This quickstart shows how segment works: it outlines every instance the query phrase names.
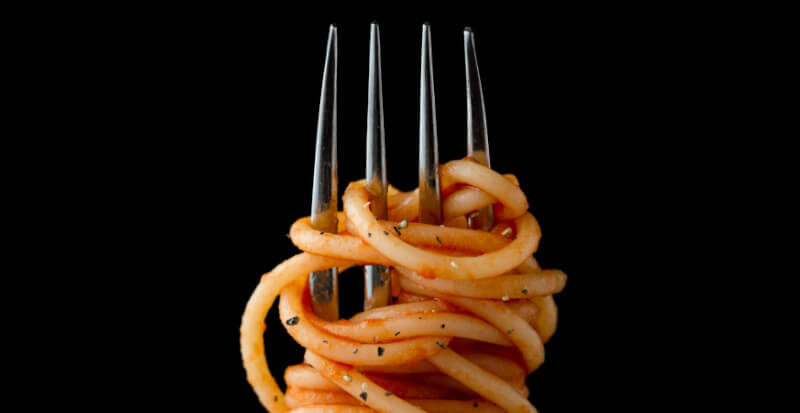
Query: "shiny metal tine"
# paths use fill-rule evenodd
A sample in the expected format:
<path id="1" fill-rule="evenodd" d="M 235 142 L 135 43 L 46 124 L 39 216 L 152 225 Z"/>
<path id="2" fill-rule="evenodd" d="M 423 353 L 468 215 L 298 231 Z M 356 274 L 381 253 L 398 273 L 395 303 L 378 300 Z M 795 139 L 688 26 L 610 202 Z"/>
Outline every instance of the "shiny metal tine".
<path id="1" fill-rule="evenodd" d="M 437 225 L 442 223 L 442 218 L 440 192 L 438 146 L 433 69 L 430 25 L 426 22 L 422 27 L 420 90 L 419 156 L 419 222 Z"/>
<path id="2" fill-rule="evenodd" d="M 490 157 L 484 99 L 475 47 L 474 34 L 469 26 L 464 31 L 464 47 L 466 82 L 467 100 L 467 154 L 476 161 L 490 168 Z M 473 213 L 468 216 L 468 227 L 488 231 L 494 226 L 494 215 L 493 206 L 490 205 Z"/>
<path id="3" fill-rule="evenodd" d="M 337 98 L 336 94 L 337 78 L 337 28 L 334 24 L 330 25 L 322 84 L 318 118 L 311 214 L 311 227 L 321 232 L 336 233 L 338 224 L 337 214 L 338 204 L 337 192 L 338 188 L 337 165 Z M 326 320 L 333 321 L 339 319 L 338 286 L 338 276 L 336 268 L 328 270 L 309 273 L 309 283 L 313 310 L 316 315 Z"/>
<path id="4" fill-rule="evenodd" d="M 370 24 L 370 41 L 366 145 L 366 185 L 370 198 L 370 208 L 377 219 L 387 219 L 387 189 L 385 141 L 383 110 L 380 35 L 379 26 L 375 21 Z M 391 281 L 390 268 L 379 265 L 364 266 L 365 287 L 364 304 L 364 310 L 389 305 L 391 301 Z"/>

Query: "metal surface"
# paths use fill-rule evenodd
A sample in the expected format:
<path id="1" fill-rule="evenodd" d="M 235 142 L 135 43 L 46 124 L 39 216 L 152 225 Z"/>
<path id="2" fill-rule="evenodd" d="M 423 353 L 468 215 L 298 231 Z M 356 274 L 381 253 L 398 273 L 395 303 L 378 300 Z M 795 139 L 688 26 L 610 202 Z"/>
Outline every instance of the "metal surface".
<path id="1" fill-rule="evenodd" d="M 337 29 L 331 24 L 329 33 L 321 91 L 317 132 L 311 218 L 311 226 L 322 233 L 336 233 L 338 224 L 337 215 L 338 204 L 337 159 Z M 419 219 L 421 223 L 437 225 L 442 224 L 436 108 L 431 33 L 430 25 L 426 22 L 422 27 L 420 78 L 419 135 Z M 380 33 L 377 22 L 370 25 L 370 42 L 366 147 L 366 184 L 372 212 L 379 219 L 387 219 L 387 177 L 382 85 Z M 484 98 L 478 66 L 473 32 L 468 26 L 464 31 L 464 47 L 467 100 L 467 154 L 477 162 L 491 168 Z M 332 321 L 339 319 L 338 286 L 338 275 L 335 269 L 308 274 L 313 310 L 321 318 Z M 391 304 L 390 268 L 374 265 L 364 268 L 365 284 L 364 310 Z M 492 205 L 468 215 L 468 226 L 475 229 L 490 230 L 494 223 L 494 215 Z"/>
<path id="2" fill-rule="evenodd" d="M 467 153 L 471 158 L 487 167 L 491 167 L 483 92 L 475 49 L 474 32 L 467 26 L 464 30 L 464 46 L 467 100 Z M 494 217 L 493 206 L 490 205 L 473 213 L 468 216 L 468 227 L 488 231 L 494 226 Z"/>
<path id="3" fill-rule="evenodd" d="M 373 22 L 370 28 L 370 41 L 366 145 L 366 185 L 370 201 L 370 208 L 377 219 L 385 220 L 387 216 L 387 188 L 385 142 L 382 87 L 380 36 L 378 24 Z M 365 293 L 364 298 L 364 310 L 387 305 L 391 303 L 391 285 L 390 268 L 378 265 L 364 266 Z"/>
<path id="4" fill-rule="evenodd" d="M 425 23 L 422 27 L 420 90 L 419 154 L 419 214 L 421 223 L 438 225 L 442 223 L 439 175 L 438 142 L 435 106 L 435 97 L 431 43 L 430 25 Z"/>
<path id="5" fill-rule="evenodd" d="M 311 216 L 311 227 L 321 232 L 336 233 L 338 222 L 337 216 L 338 202 L 337 193 L 338 189 L 337 166 L 337 99 L 336 94 L 337 72 L 337 30 L 335 25 L 330 25 L 320 99 L 317 129 Z M 338 290 L 338 271 L 334 268 L 326 271 L 313 272 L 309 274 L 309 285 L 314 313 L 325 320 L 333 321 L 339 319 Z"/>

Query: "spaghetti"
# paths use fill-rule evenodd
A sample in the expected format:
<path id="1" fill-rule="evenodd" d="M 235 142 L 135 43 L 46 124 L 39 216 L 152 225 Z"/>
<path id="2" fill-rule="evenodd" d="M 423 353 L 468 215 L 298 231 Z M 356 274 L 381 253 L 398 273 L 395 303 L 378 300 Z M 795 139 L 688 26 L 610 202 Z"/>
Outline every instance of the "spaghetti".
<path id="1" fill-rule="evenodd" d="M 390 187 L 388 221 L 377 220 L 372 213 L 363 181 L 350 183 L 344 194 L 337 235 L 313 230 L 307 217 L 293 223 L 289 237 L 303 252 L 278 265 L 261 279 L 246 306 L 241 325 L 241 351 L 248 380 L 263 406 L 273 413 L 452 412 L 468 408 L 472 412 L 535 412 L 524 379 L 544 362 L 544 344 L 556 330 L 557 310 L 552 295 L 563 290 L 567 276 L 559 270 L 542 270 L 532 256 L 539 244 L 540 227 L 528 210 L 528 202 L 514 175 L 502 175 L 468 159 L 447 162 L 440 171 L 445 226 L 414 223 L 418 215 L 418 191 L 404 193 Z M 350 319 L 330 322 L 314 316 L 306 283 L 308 273 L 338 267 L 341 271 L 351 266 L 377 264 L 393 267 L 395 304 L 359 313 Z M 289 334 L 306 349 L 304 364 L 292 366 L 285 371 L 286 393 L 282 392 L 269 371 L 263 339 L 266 315 L 279 294 L 279 315 Z M 497 224 L 489 233 L 465 228 L 465 214 L 494 204 Z"/>

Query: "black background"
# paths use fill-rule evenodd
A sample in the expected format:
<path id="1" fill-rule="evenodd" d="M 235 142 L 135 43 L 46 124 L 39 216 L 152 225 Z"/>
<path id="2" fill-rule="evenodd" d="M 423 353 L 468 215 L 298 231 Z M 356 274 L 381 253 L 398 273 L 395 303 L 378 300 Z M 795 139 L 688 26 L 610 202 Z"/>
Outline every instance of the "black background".
<path id="1" fill-rule="evenodd" d="M 465 156 L 465 97 L 462 29 L 473 27 L 484 88 L 493 168 L 517 175 L 544 232 L 537 258 L 543 267 L 563 269 L 569 276 L 566 289 L 555 298 L 559 308 L 559 329 L 546 347 L 546 363 L 529 378 L 533 403 L 543 412 L 567 412 L 590 406 L 652 410 L 668 403 L 659 384 L 675 355 L 669 348 L 681 338 L 665 332 L 663 317 L 671 308 L 656 303 L 664 296 L 663 272 L 676 261 L 687 259 L 680 251 L 662 256 L 683 225 L 673 192 L 692 153 L 706 144 L 688 125 L 701 113 L 705 93 L 696 89 L 709 73 L 703 62 L 715 53 L 700 40 L 683 36 L 691 22 L 678 31 L 658 11 L 646 10 L 633 20 L 613 9 L 508 10 L 499 18 L 480 10 L 402 17 L 392 14 L 310 13 L 199 7 L 159 12 L 134 11 L 142 19 L 107 19 L 75 41 L 96 64 L 79 66 L 91 83 L 92 117 L 100 120 L 87 128 L 104 153 L 98 168 L 120 172 L 104 177 L 94 165 L 85 169 L 105 195 L 97 211 L 125 211 L 124 221 L 116 212 L 105 230 L 123 238 L 107 268 L 131 270 L 125 281 L 137 295 L 126 312 L 136 330 L 123 339 L 134 344 L 132 370 L 144 377 L 122 393 L 142 400 L 158 394 L 160 405 L 181 409 L 195 407 L 244 412 L 263 411 L 245 379 L 239 352 L 238 329 L 243 308 L 260 275 L 298 252 L 286 236 L 292 221 L 309 213 L 319 91 L 328 25 L 336 22 L 339 29 L 339 170 L 340 196 L 347 182 L 363 178 L 369 24 L 374 18 L 381 24 L 388 175 L 390 183 L 404 190 L 416 187 L 420 26 L 425 21 L 432 23 L 440 155 L 441 162 Z M 303 353 L 279 325 L 272 310 L 266 340 L 272 373 L 281 380 L 283 367 L 300 361 Z M 342 277 L 346 313 L 353 313 L 361 301 L 360 274 L 352 271 Z M 84 90 L 79 81 L 68 86 L 72 92 Z M 65 65 L 82 63 L 74 56 Z"/>

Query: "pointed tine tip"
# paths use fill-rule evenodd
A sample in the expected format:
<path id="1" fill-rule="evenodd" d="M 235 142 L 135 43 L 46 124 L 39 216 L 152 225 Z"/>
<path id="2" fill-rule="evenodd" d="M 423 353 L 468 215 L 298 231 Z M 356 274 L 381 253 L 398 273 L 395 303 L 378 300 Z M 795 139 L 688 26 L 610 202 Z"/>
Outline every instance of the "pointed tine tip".
<path id="1" fill-rule="evenodd" d="M 338 38 L 336 26 L 332 23 L 330 26 L 327 42 L 327 46 L 326 59 L 332 60 L 334 65 L 336 64 L 336 58 L 338 46 Z"/>
<path id="2" fill-rule="evenodd" d="M 471 34 L 472 30 L 470 26 L 466 26 L 464 29 L 465 32 L 470 32 Z"/>
<path id="3" fill-rule="evenodd" d="M 372 20 L 370 24 L 372 25 L 370 26 L 377 26 L 378 24 L 377 20 Z"/>

